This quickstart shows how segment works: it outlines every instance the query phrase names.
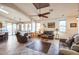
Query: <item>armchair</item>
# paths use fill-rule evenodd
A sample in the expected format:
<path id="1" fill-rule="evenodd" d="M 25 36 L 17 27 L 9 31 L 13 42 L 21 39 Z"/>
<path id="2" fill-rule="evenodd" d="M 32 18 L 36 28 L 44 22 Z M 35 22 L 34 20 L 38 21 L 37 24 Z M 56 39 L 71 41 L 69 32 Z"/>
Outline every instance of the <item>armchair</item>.
<path id="1" fill-rule="evenodd" d="M 17 41 L 20 43 L 26 43 L 27 41 L 27 37 L 25 35 L 23 36 L 18 32 L 16 33 Z"/>

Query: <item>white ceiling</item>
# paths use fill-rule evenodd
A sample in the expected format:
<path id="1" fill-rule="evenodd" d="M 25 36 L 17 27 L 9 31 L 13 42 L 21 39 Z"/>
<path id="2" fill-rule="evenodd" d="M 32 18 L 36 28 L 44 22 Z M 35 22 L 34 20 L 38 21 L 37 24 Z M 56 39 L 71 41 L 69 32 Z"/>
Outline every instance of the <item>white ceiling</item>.
<path id="1" fill-rule="evenodd" d="M 62 4 L 50 4 L 51 7 L 49 7 L 53 9 L 53 12 L 52 12 L 50 17 L 54 18 L 61 17 L 62 17 L 63 14 L 64 16 L 64 17 L 77 15 L 78 13 L 79 8 L 78 10 L 78 4 L 74 4 L 70 3 L 72 4 L 64 3 Z"/>
<path id="2" fill-rule="evenodd" d="M 46 18 L 42 18 L 44 17 L 40 18 L 37 16 L 35 15 L 38 15 L 39 11 L 39 9 L 38 11 L 32 3 L 16 3 L 14 4 L 6 4 L 8 5 L 4 4 L 0 4 L 0 6 L 4 6 L 4 9 L 10 13 L 8 15 L 1 12 L 0 11 L 0 15 L 4 15 L 3 16 L 8 18 L 12 20 L 13 21 L 19 21 L 20 18 L 21 20 L 20 21 L 24 22 L 28 22 L 32 20 L 38 20 L 36 21 L 41 20 L 47 20 L 51 19 L 52 20 L 56 18 L 63 17 L 72 16 L 78 15 L 79 11 L 78 13 L 79 8 L 79 4 L 75 3 L 68 3 L 70 4 L 66 3 L 50 3 L 50 6 L 45 8 L 40 9 L 41 12 L 40 13 L 50 12 L 50 15 L 46 15 L 50 17 Z M 12 6 L 7 6 L 9 5 L 14 5 Z M 18 8 L 13 8 L 15 6 Z M 50 11 L 51 8 L 53 11 Z M 6 6 L 5 7 L 5 5 L 6 5 Z M 63 16 L 63 15 L 64 15 L 65 16 Z"/>
<path id="3" fill-rule="evenodd" d="M 39 20 L 40 18 L 37 16 L 36 15 L 38 15 L 38 12 L 34 5 L 30 3 L 26 3 L 27 4 L 19 3 L 19 4 L 15 4 L 19 9 L 22 10 L 23 12 L 26 13 L 27 16 L 29 16 L 31 19 L 33 19 L 33 20 Z M 34 15 L 35 15 L 35 16 Z"/>
<path id="4" fill-rule="evenodd" d="M 4 7 L 2 9 L 8 12 L 8 14 L 6 14 L 0 11 L 0 15 L 5 17 L 6 18 L 7 18 L 14 22 L 15 21 L 16 22 L 20 22 L 18 21 L 23 22 L 31 21 L 30 20 L 30 18 L 22 13 L 18 11 L 17 10 L 7 6 L 0 4 L 0 7 Z"/>

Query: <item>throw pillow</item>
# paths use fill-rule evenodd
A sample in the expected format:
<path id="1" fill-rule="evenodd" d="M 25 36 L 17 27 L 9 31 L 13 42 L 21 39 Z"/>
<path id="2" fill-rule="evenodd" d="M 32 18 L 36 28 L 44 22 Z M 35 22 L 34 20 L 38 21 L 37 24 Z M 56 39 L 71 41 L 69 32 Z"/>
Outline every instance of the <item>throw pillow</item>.
<path id="1" fill-rule="evenodd" d="M 74 38 L 70 37 L 72 38 L 67 39 L 66 43 L 70 49 L 70 46 L 71 48 L 73 41 L 74 43 Z"/>
<path id="2" fill-rule="evenodd" d="M 74 42 L 77 43 L 79 42 L 79 35 L 76 35 L 74 38 Z"/>

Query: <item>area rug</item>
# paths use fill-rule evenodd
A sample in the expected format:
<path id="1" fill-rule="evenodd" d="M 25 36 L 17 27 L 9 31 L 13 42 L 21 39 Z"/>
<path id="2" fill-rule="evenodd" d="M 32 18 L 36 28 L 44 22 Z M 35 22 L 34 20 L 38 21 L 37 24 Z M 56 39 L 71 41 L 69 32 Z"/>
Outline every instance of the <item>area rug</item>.
<path id="1" fill-rule="evenodd" d="M 27 46 L 26 47 L 31 49 L 37 51 L 44 53 L 48 53 L 48 51 L 51 45 L 51 43 L 40 41 L 36 41 L 31 44 Z"/>

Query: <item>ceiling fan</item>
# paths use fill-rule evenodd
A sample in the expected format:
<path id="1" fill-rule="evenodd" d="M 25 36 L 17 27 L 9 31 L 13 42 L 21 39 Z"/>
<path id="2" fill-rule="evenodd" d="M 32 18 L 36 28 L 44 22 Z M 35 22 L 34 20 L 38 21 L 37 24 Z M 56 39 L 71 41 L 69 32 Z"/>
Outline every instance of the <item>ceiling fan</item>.
<path id="1" fill-rule="evenodd" d="M 48 18 L 48 16 L 46 15 L 50 14 L 50 12 L 46 12 L 41 14 L 41 9 L 47 7 L 49 7 L 49 3 L 33 3 L 33 4 L 38 11 L 39 13 L 36 15 L 33 16 L 45 17 L 43 18 Z"/>
<path id="2" fill-rule="evenodd" d="M 37 9 L 38 9 L 39 14 L 35 15 L 30 15 L 31 17 L 36 16 L 43 17 L 44 18 L 48 18 L 48 14 L 50 14 L 53 10 L 52 8 L 51 10 L 49 6 L 51 5 L 47 3 L 33 3 L 33 4 L 36 8 Z M 49 7 L 49 11 L 44 13 L 41 13 L 41 8 L 46 8 L 44 7 Z"/>
<path id="3" fill-rule="evenodd" d="M 49 17 L 47 15 L 51 13 L 49 12 L 45 12 L 47 13 L 44 13 L 36 15 L 30 15 L 31 17 L 36 16 L 47 18 Z"/>
<path id="4" fill-rule="evenodd" d="M 37 15 L 40 17 L 48 18 L 48 16 L 45 16 L 51 13 L 49 12 L 45 12 L 47 13 L 39 14 Z"/>

